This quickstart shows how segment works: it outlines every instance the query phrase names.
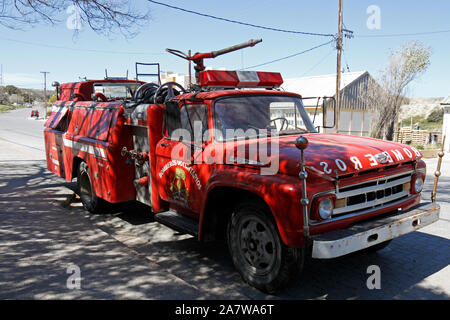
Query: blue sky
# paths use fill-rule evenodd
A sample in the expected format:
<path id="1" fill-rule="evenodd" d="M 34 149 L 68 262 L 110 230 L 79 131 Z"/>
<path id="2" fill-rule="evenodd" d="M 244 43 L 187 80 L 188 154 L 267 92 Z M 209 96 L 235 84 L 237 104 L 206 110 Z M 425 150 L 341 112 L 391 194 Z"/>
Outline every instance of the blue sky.
<path id="1" fill-rule="evenodd" d="M 53 26 L 42 24 L 20 30 L 11 30 L 0 26 L 0 62 L 3 66 L 4 84 L 12 84 L 22 87 L 42 88 L 43 78 L 39 71 L 49 71 L 47 85 L 53 81 L 66 82 L 77 81 L 78 77 L 103 78 L 106 67 L 109 75 L 123 76 L 128 69 L 130 77 L 134 77 L 134 62 L 160 62 L 162 70 L 183 73 L 187 72 L 186 62 L 165 52 L 165 48 L 197 52 L 217 50 L 252 39 L 262 38 L 263 42 L 254 47 L 206 61 L 206 65 L 216 68 L 239 69 L 259 64 L 296 53 L 325 42 L 330 39 L 325 37 L 297 35 L 258 29 L 200 17 L 150 3 L 145 0 L 138 0 L 131 4 L 138 9 L 150 9 L 150 19 L 135 38 L 125 40 L 120 34 L 107 37 L 96 34 L 83 25 L 80 33 L 74 37 L 73 30 L 66 28 L 66 20 L 70 14 L 61 14 L 61 23 Z M 345 41 L 343 60 L 343 67 L 352 71 L 367 70 L 376 77 L 379 71 L 387 62 L 390 51 L 409 40 L 418 40 L 433 48 L 430 67 L 424 75 L 410 86 L 408 95 L 415 97 L 443 97 L 450 93 L 449 79 L 450 69 L 450 32 L 417 36 L 385 37 L 359 37 L 359 35 L 380 35 L 425 32 L 429 31 L 450 30 L 450 22 L 446 22 L 450 6 L 450 0 L 425 1 L 387 0 L 344 0 L 344 22 L 346 27 L 354 32 L 355 38 Z M 338 0 L 294 1 L 252 0 L 207 1 L 203 0 L 182 1 L 178 0 L 159 0 L 172 5 L 234 20 L 277 28 L 322 33 L 336 33 Z M 286 78 L 335 73 L 336 65 L 336 52 L 330 44 L 308 53 L 258 68 L 259 71 L 278 71 Z M 371 4 L 380 7 L 381 19 L 380 29 L 369 29 L 366 23 L 370 16 L 366 11 Z M 87 50 L 111 51 L 107 52 L 92 52 Z"/>

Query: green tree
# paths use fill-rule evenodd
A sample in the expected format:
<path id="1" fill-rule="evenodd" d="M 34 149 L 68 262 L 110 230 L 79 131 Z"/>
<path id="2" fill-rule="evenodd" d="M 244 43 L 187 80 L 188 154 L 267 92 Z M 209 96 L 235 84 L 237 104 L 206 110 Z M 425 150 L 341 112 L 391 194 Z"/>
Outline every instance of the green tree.
<path id="1" fill-rule="evenodd" d="M 26 92 L 22 93 L 22 95 L 23 101 L 28 103 L 29 102 L 33 102 L 33 99 L 32 99 L 30 94 Z"/>
<path id="2" fill-rule="evenodd" d="M 49 99 L 49 103 L 52 104 L 57 100 L 57 99 L 56 95 L 52 95 Z"/>
<path id="3" fill-rule="evenodd" d="M 19 94 L 21 93 L 20 89 L 12 85 L 9 85 L 5 86 L 5 88 L 6 92 L 10 95 L 15 94 Z"/>
<path id="4" fill-rule="evenodd" d="M 8 101 L 7 93 L 5 87 L 0 87 L 0 104 L 6 104 Z"/>
<path id="5" fill-rule="evenodd" d="M 439 107 L 437 107 L 432 110 L 432 111 L 429 115 L 428 114 L 427 121 L 432 122 L 439 122 L 443 121 L 444 111 L 444 109 Z"/>

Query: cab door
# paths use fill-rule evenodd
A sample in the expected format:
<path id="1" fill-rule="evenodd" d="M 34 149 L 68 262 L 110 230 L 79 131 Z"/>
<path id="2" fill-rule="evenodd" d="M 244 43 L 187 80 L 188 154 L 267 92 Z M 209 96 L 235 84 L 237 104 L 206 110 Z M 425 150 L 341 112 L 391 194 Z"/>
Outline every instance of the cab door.
<path id="1" fill-rule="evenodd" d="M 46 151 L 47 164 L 47 168 L 58 176 L 66 179 L 64 160 L 64 136 L 63 136 L 67 129 L 69 120 L 69 108 L 63 103 L 60 105 L 54 105 L 52 108 L 52 112 L 44 125 L 44 135 Z"/>
<path id="2" fill-rule="evenodd" d="M 164 137 L 157 145 L 156 149 L 157 161 L 157 175 L 159 182 L 159 193 L 163 199 L 186 209 L 196 216 L 200 209 L 204 186 L 206 179 L 202 171 L 205 170 L 205 166 L 202 162 L 203 141 L 202 136 L 207 130 L 208 122 L 208 113 L 206 104 L 190 104 L 184 105 L 180 108 L 177 102 L 167 102 L 164 114 Z"/>

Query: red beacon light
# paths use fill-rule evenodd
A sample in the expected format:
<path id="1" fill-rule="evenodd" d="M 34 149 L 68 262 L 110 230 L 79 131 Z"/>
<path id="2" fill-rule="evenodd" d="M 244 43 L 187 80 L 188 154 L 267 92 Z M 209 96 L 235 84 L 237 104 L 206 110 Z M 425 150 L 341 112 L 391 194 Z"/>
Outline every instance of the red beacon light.
<path id="1" fill-rule="evenodd" d="M 252 88 L 256 87 L 265 88 L 271 88 L 278 87 L 284 82 L 280 73 L 272 72 L 241 71 L 240 71 L 205 70 L 198 73 L 198 84 L 202 87 L 206 87 L 227 88 L 231 87 L 242 88 Z"/>

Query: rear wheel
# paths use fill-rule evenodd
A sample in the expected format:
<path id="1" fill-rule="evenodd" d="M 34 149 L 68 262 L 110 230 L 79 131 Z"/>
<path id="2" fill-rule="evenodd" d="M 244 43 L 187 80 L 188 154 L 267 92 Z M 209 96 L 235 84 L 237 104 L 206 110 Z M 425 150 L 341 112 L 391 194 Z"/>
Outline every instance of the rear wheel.
<path id="1" fill-rule="evenodd" d="M 79 165 L 77 179 L 77 187 L 80 198 L 84 208 L 92 213 L 99 213 L 102 208 L 104 204 L 104 200 L 96 196 L 92 187 L 92 181 L 89 172 L 89 168 L 85 162 L 81 162 Z"/>
<path id="2" fill-rule="evenodd" d="M 229 222 L 227 231 L 228 245 L 234 264 L 244 281 L 257 288 L 265 292 L 272 293 L 288 285 L 293 278 L 300 273 L 303 266 L 304 258 L 304 250 L 302 249 L 288 247 L 283 244 L 278 234 L 275 224 L 268 211 L 264 206 L 257 202 L 247 202 L 238 206 L 232 215 Z"/>

